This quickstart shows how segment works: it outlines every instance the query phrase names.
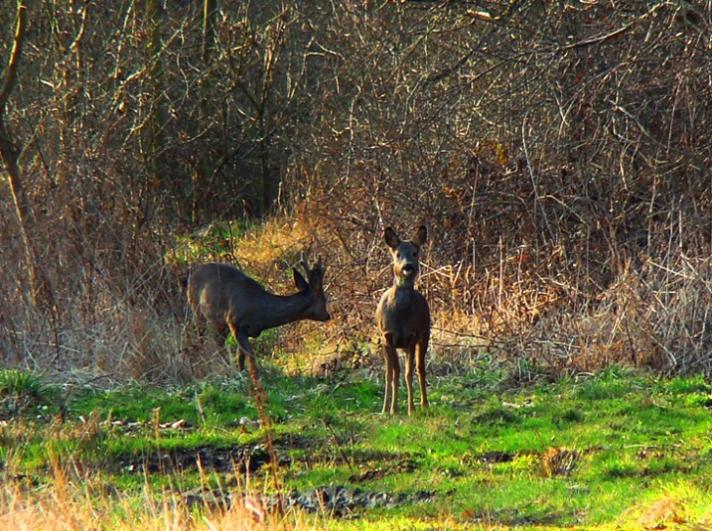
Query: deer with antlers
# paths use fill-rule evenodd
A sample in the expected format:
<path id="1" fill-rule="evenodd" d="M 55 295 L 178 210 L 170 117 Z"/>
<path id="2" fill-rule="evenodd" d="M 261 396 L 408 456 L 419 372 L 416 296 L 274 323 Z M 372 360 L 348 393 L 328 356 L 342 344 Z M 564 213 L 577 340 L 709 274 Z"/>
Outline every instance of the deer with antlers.
<path id="1" fill-rule="evenodd" d="M 239 369 L 243 371 L 246 355 L 254 362 L 254 354 L 248 338 L 258 337 L 262 331 L 300 320 L 328 321 L 330 317 L 323 287 L 325 269 L 320 256 L 314 266 L 311 267 L 303 254 L 300 262 L 307 279 L 296 268 L 292 268 L 294 283 L 299 292 L 289 295 L 278 295 L 268 292 L 257 282 L 238 269 L 228 264 L 210 263 L 198 266 L 189 275 L 187 286 L 188 300 L 200 330 L 204 329 L 205 321 L 209 322 L 217 333 L 221 346 L 225 343 L 228 333 L 232 332 L 238 344 L 237 355 Z"/>

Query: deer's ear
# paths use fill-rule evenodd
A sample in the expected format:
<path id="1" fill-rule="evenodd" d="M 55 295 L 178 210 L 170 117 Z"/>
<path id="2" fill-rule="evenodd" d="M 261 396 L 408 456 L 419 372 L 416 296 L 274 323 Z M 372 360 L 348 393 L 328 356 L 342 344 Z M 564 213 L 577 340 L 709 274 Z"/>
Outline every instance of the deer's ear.
<path id="1" fill-rule="evenodd" d="M 293 269 L 294 283 L 298 290 L 303 291 L 309 288 L 308 284 L 302 275 L 296 268 L 291 268 Z"/>
<path id="2" fill-rule="evenodd" d="M 412 240 L 412 242 L 419 246 L 421 246 L 426 242 L 427 238 L 427 230 L 425 225 L 419 226 L 415 235 Z"/>
<path id="3" fill-rule="evenodd" d="M 400 239 L 395 232 L 390 226 L 385 229 L 384 234 L 384 238 L 386 243 L 391 249 L 395 249 L 398 245 L 400 243 Z"/>

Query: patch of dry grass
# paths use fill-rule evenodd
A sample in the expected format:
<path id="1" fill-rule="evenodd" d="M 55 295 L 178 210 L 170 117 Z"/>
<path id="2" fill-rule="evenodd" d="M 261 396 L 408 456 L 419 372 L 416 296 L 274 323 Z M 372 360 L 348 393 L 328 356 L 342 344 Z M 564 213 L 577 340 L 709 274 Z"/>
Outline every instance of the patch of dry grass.
<path id="1" fill-rule="evenodd" d="M 284 516 L 270 513 L 257 501 L 258 497 L 237 492 L 232 494 L 233 503 L 214 503 L 190 504 L 180 495 L 164 491 L 157 491 L 146 483 L 142 492 L 136 495 L 121 493 L 98 476 L 89 476 L 80 480 L 72 479 L 61 464 L 53 462 L 53 480 L 50 485 L 43 487 L 33 487 L 19 480 L 6 481 L 0 491 L 0 530 L 35 531 L 53 530 L 84 531 L 90 529 L 102 529 L 122 531 L 144 530 L 153 531 L 200 531 L 229 530 L 306 529 L 315 528 L 315 519 L 292 510 Z M 327 517 L 319 516 L 325 522 Z"/>

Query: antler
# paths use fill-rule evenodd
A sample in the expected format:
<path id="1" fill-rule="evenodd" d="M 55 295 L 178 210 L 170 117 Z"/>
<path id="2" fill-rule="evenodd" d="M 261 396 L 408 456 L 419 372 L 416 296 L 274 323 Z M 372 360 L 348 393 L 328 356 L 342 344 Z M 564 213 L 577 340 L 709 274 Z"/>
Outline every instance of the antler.
<path id="1" fill-rule="evenodd" d="M 310 270 L 306 254 L 303 250 L 300 255 L 300 264 L 304 270 L 307 275 L 309 274 Z"/>
<path id="2" fill-rule="evenodd" d="M 326 267 L 326 262 L 323 258 L 322 255 L 318 255 L 317 260 L 311 267 L 306 254 L 303 250 L 300 255 L 300 264 L 307 274 L 308 275 L 313 271 L 318 270 L 325 271 Z"/>

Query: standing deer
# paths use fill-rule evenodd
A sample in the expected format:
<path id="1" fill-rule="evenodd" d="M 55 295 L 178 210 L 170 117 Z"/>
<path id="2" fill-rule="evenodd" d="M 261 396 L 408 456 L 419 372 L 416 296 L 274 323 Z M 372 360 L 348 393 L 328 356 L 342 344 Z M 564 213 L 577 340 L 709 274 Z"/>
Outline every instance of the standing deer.
<path id="1" fill-rule="evenodd" d="M 390 415 L 396 414 L 400 371 L 397 349 L 405 349 L 405 377 L 408 405 L 408 414 L 411 415 L 414 409 L 412 387 L 413 365 L 415 361 L 419 381 L 421 405 L 425 409 L 428 405 L 426 386 L 425 358 L 430 336 L 430 314 L 427 301 L 414 287 L 419 268 L 418 254 L 427 237 L 426 226 L 420 226 L 412 240 L 402 241 L 391 227 L 385 228 L 384 237 L 393 259 L 394 284 L 382 295 L 376 311 L 376 321 L 381 335 L 384 341 L 383 355 L 385 363 L 385 392 L 382 415 L 388 411 L 390 396 Z"/>
<path id="2" fill-rule="evenodd" d="M 219 263 L 210 263 L 198 266 L 190 274 L 187 286 L 188 300 L 199 327 L 202 331 L 206 320 L 211 323 L 223 345 L 230 331 L 238 342 L 238 365 L 240 370 L 244 370 L 245 354 L 254 362 L 254 355 L 248 338 L 259 336 L 262 331 L 296 321 L 306 319 L 324 321 L 331 319 L 326 307 L 327 300 L 323 290 L 324 267 L 320 257 L 312 269 L 302 254 L 301 263 L 308 281 L 293 267 L 293 275 L 297 293 L 285 296 L 269 293 L 255 281 L 233 266 Z"/>

